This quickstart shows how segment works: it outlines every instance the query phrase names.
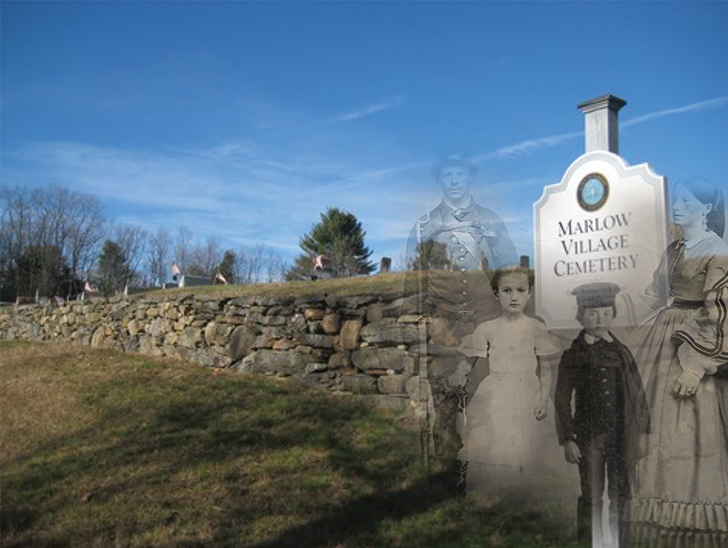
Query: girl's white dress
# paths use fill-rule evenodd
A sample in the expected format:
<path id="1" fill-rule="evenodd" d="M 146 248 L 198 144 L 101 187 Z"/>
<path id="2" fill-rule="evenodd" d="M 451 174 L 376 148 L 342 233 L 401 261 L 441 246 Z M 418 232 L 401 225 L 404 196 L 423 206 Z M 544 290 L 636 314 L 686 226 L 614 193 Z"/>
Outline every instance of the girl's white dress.
<path id="1" fill-rule="evenodd" d="M 555 511 L 570 515 L 575 513 L 579 482 L 577 466 L 566 463 L 558 438 L 555 424 L 553 403 L 549 398 L 547 419 L 536 421 L 533 413 L 540 394 L 537 356 L 555 355 L 561 352 L 557 338 L 549 333 L 544 325 L 535 319 L 524 316 L 513 322 L 502 317 L 478 325 L 473 334 L 463 339 L 460 349 L 466 356 L 489 357 L 489 374 L 480 384 L 467 408 L 467 420 L 464 433 L 464 459 L 467 463 L 466 489 L 469 493 L 476 492 L 497 496 L 501 502 L 509 502 L 532 509 Z M 556 382 L 557 368 L 552 373 L 552 387 Z"/>

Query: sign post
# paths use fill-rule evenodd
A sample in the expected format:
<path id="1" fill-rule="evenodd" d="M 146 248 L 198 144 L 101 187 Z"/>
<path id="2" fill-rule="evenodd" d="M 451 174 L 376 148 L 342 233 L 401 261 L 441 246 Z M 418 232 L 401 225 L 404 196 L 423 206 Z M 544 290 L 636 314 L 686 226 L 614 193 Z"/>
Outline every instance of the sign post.
<path id="1" fill-rule="evenodd" d="M 535 235 L 536 311 L 552 329 L 568 329 L 580 327 L 575 318 L 577 307 L 571 291 L 581 284 L 595 282 L 611 282 L 620 285 L 620 293 L 626 297 L 643 292 L 652 280 L 661 256 L 667 245 L 667 220 L 666 179 L 658 175 L 646 164 L 631 166 L 618 155 L 618 111 L 626 104 L 624 100 L 607 95 L 578 105 L 585 115 L 586 152 L 572 163 L 559 183 L 545 187 L 541 198 L 534 205 Z M 635 314 L 618 314 L 613 325 L 624 327 L 635 321 Z"/>

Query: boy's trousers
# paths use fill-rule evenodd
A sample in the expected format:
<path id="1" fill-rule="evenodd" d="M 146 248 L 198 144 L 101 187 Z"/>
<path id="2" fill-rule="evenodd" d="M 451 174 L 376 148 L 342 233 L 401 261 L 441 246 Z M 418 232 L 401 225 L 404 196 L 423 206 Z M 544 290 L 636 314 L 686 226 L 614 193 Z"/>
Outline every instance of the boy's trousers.
<path id="1" fill-rule="evenodd" d="M 576 441 L 582 456 L 579 465 L 581 495 L 578 500 L 577 513 L 577 537 L 582 540 L 592 539 L 592 528 L 598 547 L 602 542 L 603 495 L 606 477 L 608 484 L 610 534 L 613 544 L 622 548 L 627 546 L 627 527 L 630 491 L 627 462 L 624 453 L 624 445 L 621 440 L 623 436 L 615 432 L 591 435 L 591 439 Z"/>

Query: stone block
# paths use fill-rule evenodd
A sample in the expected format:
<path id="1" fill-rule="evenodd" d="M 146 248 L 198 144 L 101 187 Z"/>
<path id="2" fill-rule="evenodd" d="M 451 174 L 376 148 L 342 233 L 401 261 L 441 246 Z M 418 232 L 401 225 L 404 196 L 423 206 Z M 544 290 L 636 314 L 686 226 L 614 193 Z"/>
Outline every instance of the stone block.
<path id="1" fill-rule="evenodd" d="M 193 353 L 191 349 L 176 345 L 164 345 L 163 350 L 164 355 L 171 358 L 177 359 L 188 362 Z"/>
<path id="2" fill-rule="evenodd" d="M 364 326 L 361 331 L 361 338 L 365 341 L 371 344 L 390 345 L 407 344 L 414 343 L 419 341 L 419 335 L 418 326 L 414 324 L 401 324 L 391 318 L 385 318 L 380 321 Z"/>
<path id="3" fill-rule="evenodd" d="M 359 295 L 355 296 L 346 296 L 341 299 L 340 308 L 356 309 L 365 308 L 365 306 L 379 299 L 379 295 Z"/>
<path id="4" fill-rule="evenodd" d="M 324 316 L 322 321 L 322 325 L 323 329 L 326 334 L 335 334 L 339 332 L 341 325 L 341 318 L 339 314 L 335 313 L 329 313 Z"/>
<path id="5" fill-rule="evenodd" d="M 231 326 L 213 321 L 206 326 L 204 332 L 204 340 L 209 345 L 214 345 L 225 346 L 228 344 L 232 330 L 232 326 Z"/>
<path id="6" fill-rule="evenodd" d="M 132 336 L 138 335 L 139 333 L 143 331 L 144 325 L 142 322 L 136 319 L 133 319 L 127 323 L 127 329 Z"/>
<path id="7" fill-rule="evenodd" d="M 334 369 L 345 368 L 351 366 L 350 351 L 345 350 L 332 354 L 330 357 L 328 363 L 329 368 Z"/>
<path id="8" fill-rule="evenodd" d="M 413 361 L 412 357 L 408 355 L 406 351 L 400 349 L 388 347 L 383 348 L 367 347 L 352 352 L 351 359 L 355 366 L 360 369 L 365 371 L 371 369 L 392 370 L 398 373 L 404 372 L 413 365 L 407 362 Z"/>
<path id="9" fill-rule="evenodd" d="M 352 319 L 361 318 L 363 319 L 366 315 L 366 309 L 364 308 L 357 309 L 347 308 L 340 308 L 339 311 L 340 315 L 345 319 Z"/>
<path id="10" fill-rule="evenodd" d="M 291 351 L 277 351 L 265 349 L 261 349 L 253 352 L 244 358 L 237 368 L 240 372 L 263 373 L 275 373 L 289 376 L 304 373 L 306 365 L 315 362 L 316 358 L 312 356 Z"/>
<path id="11" fill-rule="evenodd" d="M 417 314 L 407 314 L 400 316 L 397 320 L 398 323 L 419 323 L 420 316 Z"/>
<path id="12" fill-rule="evenodd" d="M 297 338 L 300 343 L 304 345 L 309 346 L 316 348 L 320 348 L 333 349 L 333 338 L 331 335 L 309 334 L 304 333 L 302 334 L 298 334 L 296 338 Z"/>
<path id="13" fill-rule="evenodd" d="M 289 322 L 288 317 L 284 316 L 265 316 L 262 323 L 267 326 L 284 326 Z"/>
<path id="14" fill-rule="evenodd" d="M 100 348 L 103 344 L 106 335 L 106 331 L 104 327 L 98 327 L 94 333 L 91 340 L 91 346 L 95 348 Z M 34 336 L 31 332 L 31 336 L 34 337 Z"/>
<path id="15" fill-rule="evenodd" d="M 261 333 L 267 335 L 276 339 L 285 338 L 289 336 L 289 333 L 287 329 L 283 327 L 264 327 L 261 329 Z"/>
<path id="16" fill-rule="evenodd" d="M 354 350 L 358 347 L 360 331 L 361 331 L 363 323 L 361 319 L 355 319 L 353 320 L 347 320 L 343 322 L 340 334 L 340 341 L 342 349 L 347 350 Z"/>
<path id="17" fill-rule="evenodd" d="M 387 394 L 404 394 L 407 392 L 406 387 L 406 383 L 409 377 L 405 375 L 385 375 L 387 376 L 382 376 L 377 379 L 377 386 L 380 393 Z"/>
<path id="18" fill-rule="evenodd" d="M 356 394 L 372 394 L 377 393 L 377 389 L 376 380 L 371 376 L 363 374 L 356 374 L 354 375 L 346 375 L 341 378 L 341 384 L 344 391 L 350 392 Z"/>
<path id="19" fill-rule="evenodd" d="M 306 321 L 315 321 L 322 320 L 325 315 L 324 309 L 320 308 L 306 308 L 304 311 L 304 317 Z"/>
<path id="20" fill-rule="evenodd" d="M 242 359 L 250 353 L 258 335 L 258 330 L 249 326 L 240 326 L 235 328 L 230 337 L 229 350 L 229 355 L 232 361 L 236 362 Z"/>
<path id="21" fill-rule="evenodd" d="M 367 306 L 366 315 L 367 322 L 370 323 L 377 322 L 383 318 L 383 307 L 382 303 L 378 302 L 376 303 L 372 303 Z"/>
<path id="22" fill-rule="evenodd" d="M 419 311 L 419 299 L 417 295 L 409 296 L 397 299 L 389 303 L 383 307 L 383 313 L 384 317 L 398 317 L 405 314 L 417 314 Z"/>
<path id="23" fill-rule="evenodd" d="M 412 401 L 419 403 L 420 397 L 420 376 L 413 376 L 408 378 L 405 382 L 405 391 L 409 396 Z"/>
<path id="24" fill-rule="evenodd" d="M 290 350 L 297 347 L 298 343 L 290 339 L 279 339 L 274 342 L 272 348 L 274 350 Z"/>
<path id="25" fill-rule="evenodd" d="M 268 307 L 279 306 L 289 306 L 294 303 L 294 299 L 285 297 L 272 297 L 254 296 L 250 298 L 250 304 L 254 306 Z"/>
<path id="26" fill-rule="evenodd" d="M 265 318 L 261 313 L 257 313 L 251 312 L 246 317 L 245 322 L 247 325 L 256 324 L 261 324 L 261 326 L 264 322 L 264 318 Z"/>
<path id="27" fill-rule="evenodd" d="M 304 384 L 312 387 L 317 386 L 325 388 L 329 388 L 332 384 L 331 380 L 327 373 L 323 372 L 319 373 L 314 372 L 303 375 L 301 380 Z"/>
<path id="28" fill-rule="evenodd" d="M 222 353 L 222 349 L 199 349 L 192 354 L 191 359 L 194 362 L 205 367 L 213 367 L 222 368 L 227 367 L 233 362 L 230 358 Z"/>
<path id="29" fill-rule="evenodd" d="M 271 350 L 278 339 L 277 337 L 266 334 L 262 334 L 257 336 L 253 344 L 252 348 L 256 350 L 266 348 Z"/>
<path id="30" fill-rule="evenodd" d="M 164 334 L 165 330 L 166 324 L 164 320 L 160 318 L 156 318 L 150 323 L 147 330 L 150 335 L 155 336 L 159 336 Z"/>
<path id="31" fill-rule="evenodd" d="M 289 317 L 294 314 L 294 308 L 291 306 L 275 306 L 268 309 L 266 313 L 267 316 L 282 316 Z"/>
<path id="32" fill-rule="evenodd" d="M 123 341 L 122 346 L 125 352 L 137 352 L 139 349 L 139 338 L 135 336 L 132 336 L 127 338 Z"/>
<path id="33" fill-rule="evenodd" d="M 221 323 L 228 324 L 234 326 L 241 325 L 245 323 L 245 317 L 241 315 L 227 315 L 216 318 L 216 322 Z"/>
<path id="34" fill-rule="evenodd" d="M 195 348 L 202 342 L 203 338 L 203 334 L 202 329 L 194 328 L 196 327 L 192 326 L 184 329 L 179 337 L 179 344 L 187 348 Z"/>
<path id="35" fill-rule="evenodd" d="M 184 317 L 179 320 L 173 324 L 174 330 L 178 331 L 182 331 L 186 327 L 187 327 L 190 323 L 186 317 Z"/>
<path id="36" fill-rule="evenodd" d="M 305 366 L 305 374 L 308 375 L 315 373 L 319 373 L 324 372 L 328 370 L 328 364 L 324 363 L 319 363 L 313 362 L 315 363 L 310 363 Z"/>
<path id="37" fill-rule="evenodd" d="M 302 314 L 296 314 L 291 318 L 290 325 L 291 329 L 295 332 L 302 332 L 306 331 L 306 320 Z"/>

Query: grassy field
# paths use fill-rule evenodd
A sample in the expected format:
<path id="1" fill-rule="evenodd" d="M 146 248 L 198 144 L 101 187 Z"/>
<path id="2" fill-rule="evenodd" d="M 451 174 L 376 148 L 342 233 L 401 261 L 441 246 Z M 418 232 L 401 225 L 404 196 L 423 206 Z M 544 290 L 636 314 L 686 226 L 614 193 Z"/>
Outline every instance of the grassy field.
<path id="1" fill-rule="evenodd" d="M 159 297 L 166 296 L 174 296 L 195 295 L 201 297 L 213 297 L 218 298 L 249 296 L 280 297 L 296 297 L 328 295 L 349 295 L 372 294 L 399 295 L 405 290 L 405 284 L 408 292 L 416 291 L 417 283 L 416 276 L 399 273 L 389 273 L 367 276 L 360 276 L 311 281 L 301 281 L 236 285 L 218 285 L 200 286 L 151 291 L 146 294 Z"/>
<path id="2" fill-rule="evenodd" d="M 0 431 L 1 543 L 3 547 L 133 547 L 382 547 L 569 546 L 553 540 L 558 535 L 533 516 L 503 516 L 497 509 L 450 497 L 438 485 L 438 477 L 420 464 L 415 434 L 402 417 L 372 410 L 350 397 L 312 392 L 292 383 L 201 368 L 178 362 L 68 346 L 0 342 Z"/>

